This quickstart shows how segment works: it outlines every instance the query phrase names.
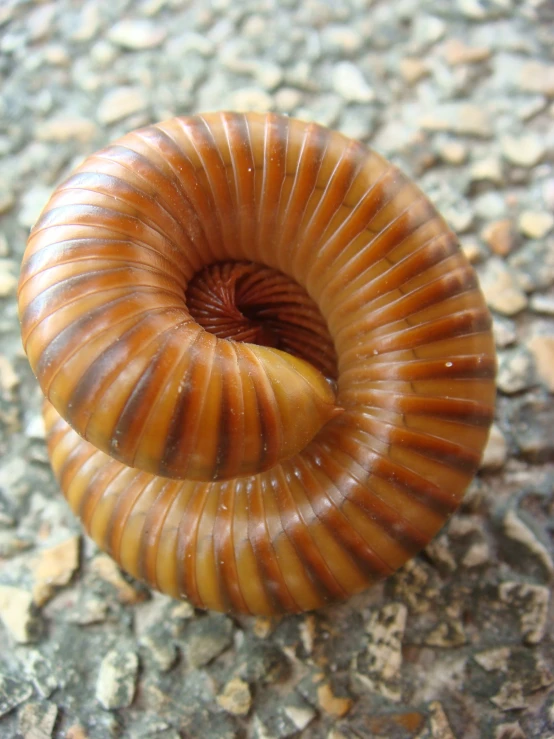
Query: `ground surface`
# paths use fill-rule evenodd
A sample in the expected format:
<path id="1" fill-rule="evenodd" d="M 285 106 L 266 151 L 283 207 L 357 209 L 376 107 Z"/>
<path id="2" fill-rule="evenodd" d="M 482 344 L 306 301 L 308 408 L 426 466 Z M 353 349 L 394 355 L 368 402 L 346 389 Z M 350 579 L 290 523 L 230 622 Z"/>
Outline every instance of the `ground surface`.
<path id="1" fill-rule="evenodd" d="M 173 0 L 31 2 L 4 0 L 0 5 L 0 611 L 0 731 L 1 737 L 175 737 L 342 738 L 363 737 L 457 739 L 554 737 L 554 632 L 551 601 L 554 537 L 554 328 L 554 7 L 551 0 L 304 0 L 220 0 L 214 3 Z M 128 130 L 169 116 L 222 108 L 275 110 L 319 121 L 370 143 L 416 178 L 460 235 L 463 249 L 475 264 L 494 318 L 499 360 L 497 417 L 484 465 L 463 506 L 434 544 L 383 586 L 343 606 L 274 623 L 194 612 L 188 605 L 153 596 L 127 579 L 85 539 L 57 490 L 48 467 L 39 412 L 40 395 L 20 348 L 15 295 L 16 277 L 27 234 L 53 186 L 84 156 Z"/>

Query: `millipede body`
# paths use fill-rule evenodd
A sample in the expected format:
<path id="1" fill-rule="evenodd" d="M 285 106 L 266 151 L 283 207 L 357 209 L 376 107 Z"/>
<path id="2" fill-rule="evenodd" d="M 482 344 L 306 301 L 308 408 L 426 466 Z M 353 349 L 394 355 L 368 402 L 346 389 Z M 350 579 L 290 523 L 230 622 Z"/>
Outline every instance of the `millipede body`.
<path id="1" fill-rule="evenodd" d="M 316 125 L 274 115 L 220 113 L 169 120 L 131 133 L 86 160 L 54 193 L 28 238 L 19 285 L 19 307 L 24 348 L 45 395 L 44 413 L 50 462 L 63 493 L 91 537 L 130 573 L 173 597 L 185 597 L 199 607 L 256 614 L 299 612 L 349 597 L 390 574 L 429 542 L 457 506 L 479 463 L 493 416 L 495 361 L 490 319 L 474 273 L 448 227 L 419 189 L 381 156 L 359 143 Z"/>

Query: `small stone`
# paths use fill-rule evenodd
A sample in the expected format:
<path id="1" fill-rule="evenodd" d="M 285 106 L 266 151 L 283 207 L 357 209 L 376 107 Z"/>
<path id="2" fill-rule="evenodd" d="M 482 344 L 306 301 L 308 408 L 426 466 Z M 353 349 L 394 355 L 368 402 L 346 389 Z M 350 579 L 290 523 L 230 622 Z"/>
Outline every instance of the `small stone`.
<path id="1" fill-rule="evenodd" d="M 50 548 L 43 550 L 34 569 L 35 582 L 33 589 L 33 600 L 39 607 L 50 599 L 58 587 L 68 584 L 79 565 L 79 536 L 74 536 Z"/>
<path id="2" fill-rule="evenodd" d="M 177 650 L 175 644 L 167 638 L 167 633 L 164 632 L 159 634 L 155 633 L 144 635 L 140 641 L 141 646 L 148 650 L 148 655 L 155 664 L 158 669 L 162 672 L 170 670 L 177 660 Z"/>
<path id="3" fill-rule="evenodd" d="M 317 687 L 317 694 L 318 704 L 323 711 L 331 716 L 340 718 L 346 715 L 351 710 L 353 703 L 352 699 L 343 697 L 336 696 L 333 691 L 330 684 L 327 682 Z"/>
<path id="4" fill-rule="evenodd" d="M 439 145 L 438 150 L 439 155 L 444 162 L 450 164 L 457 166 L 461 165 L 466 161 L 468 153 L 467 147 L 462 142 L 450 140 L 447 140 Z"/>
<path id="5" fill-rule="evenodd" d="M 498 671 L 505 672 L 508 668 L 508 664 L 511 654 L 509 647 L 501 647 L 486 650 L 475 654 L 473 658 L 485 671 L 490 672 Z"/>
<path id="6" fill-rule="evenodd" d="M 42 414 L 36 414 L 31 417 L 25 428 L 25 433 L 28 438 L 35 440 L 45 440 L 45 431 L 44 422 Z"/>
<path id="7" fill-rule="evenodd" d="M 451 728 L 447 717 L 442 705 L 439 701 L 433 701 L 429 704 L 430 716 L 430 721 L 431 735 L 432 739 L 456 739 L 456 738 Z"/>
<path id="8" fill-rule="evenodd" d="M 499 592 L 501 600 L 506 603 L 519 615 L 523 640 L 525 644 L 532 645 L 538 644 L 545 635 L 548 623 L 548 613 L 550 596 L 548 588 L 544 586 L 513 582 L 500 583 Z"/>
<path id="9" fill-rule="evenodd" d="M 103 554 L 100 554 L 95 557 L 90 566 L 92 571 L 103 580 L 107 582 L 116 589 L 119 601 L 124 604 L 134 604 L 144 601 L 147 596 L 144 590 L 134 586 L 124 578 L 116 562 L 108 556 Z"/>
<path id="10" fill-rule="evenodd" d="M 503 261 L 497 257 L 492 257 L 486 264 L 485 268 L 480 274 L 480 281 L 482 290 L 488 305 L 494 310 L 509 316 L 517 314 L 527 306 L 527 298 L 525 294 L 518 286 L 512 273 Z"/>
<path id="11" fill-rule="evenodd" d="M 283 70 L 279 65 L 269 61 L 258 61 L 253 67 L 253 73 L 257 82 L 259 83 L 264 90 L 271 91 L 278 87 L 281 83 L 283 79 Z"/>
<path id="12" fill-rule="evenodd" d="M 332 87 L 335 92 L 348 102 L 355 102 L 366 103 L 375 100 L 375 91 L 370 87 L 359 68 L 353 63 L 346 61 L 342 61 L 335 65 L 332 72 Z"/>
<path id="13" fill-rule="evenodd" d="M 427 131 L 438 132 L 442 131 L 485 138 L 490 138 L 494 132 L 488 115 L 483 107 L 465 102 L 449 102 L 440 104 L 419 119 L 418 123 L 420 127 Z"/>
<path id="14" fill-rule="evenodd" d="M 15 295 L 17 288 L 18 280 L 14 273 L 13 275 L 10 270 L 13 269 L 11 260 L 0 260 L 0 298 L 9 297 L 7 296 Z"/>
<path id="15" fill-rule="evenodd" d="M 0 354 L 0 389 L 5 397 L 11 397 L 13 392 L 18 386 L 20 381 L 18 376 L 14 369 L 12 364 L 5 355 Z"/>
<path id="16" fill-rule="evenodd" d="M 401 686 L 400 675 L 402 663 L 402 641 L 406 624 L 407 608 L 403 603 L 391 603 L 378 610 L 371 613 L 365 629 L 369 640 L 366 654 L 361 654 L 357 657 L 356 676 L 362 685 L 371 691 L 379 694 L 392 701 L 401 701 Z"/>
<path id="17" fill-rule="evenodd" d="M 36 184 L 26 189 L 21 199 L 21 207 L 19 211 L 18 218 L 19 224 L 25 228 L 31 228 L 35 223 L 46 204 L 52 192 L 51 188 L 40 184 Z"/>
<path id="18" fill-rule="evenodd" d="M 503 393 L 512 394 L 519 392 L 531 386 L 534 381 L 534 368 L 531 356 L 527 350 L 520 348 L 503 351 L 499 356 L 498 370 L 497 375 L 497 386 Z"/>
<path id="19" fill-rule="evenodd" d="M 498 725 L 495 729 L 494 739 L 527 739 L 526 734 L 522 730 L 520 725 L 517 721 L 512 723 L 505 723 Z"/>
<path id="20" fill-rule="evenodd" d="M 545 143 L 540 137 L 532 134 L 527 134 L 522 136 L 506 136 L 501 139 L 501 145 L 502 153 L 506 160 L 514 165 L 527 168 L 532 167 L 538 164 L 544 156 L 546 149 Z"/>
<path id="21" fill-rule="evenodd" d="M 474 47 L 466 45 L 461 39 L 450 39 L 443 45 L 442 52 L 447 62 L 450 66 L 454 66 L 471 63 L 477 63 L 489 59 L 491 55 L 491 50 L 486 47 Z"/>
<path id="22" fill-rule="evenodd" d="M 184 653 L 188 664 L 193 668 L 197 668 L 205 666 L 231 646 L 233 638 L 233 625 L 229 618 L 216 614 L 211 614 L 205 617 L 193 622 L 188 629 L 186 641 L 183 646 Z"/>
<path id="23" fill-rule="evenodd" d="M 138 50 L 151 49 L 160 45 L 164 40 L 166 36 L 166 30 L 145 19 L 126 19 L 118 22 L 109 30 L 108 35 L 109 40 L 124 49 L 131 50 Z"/>
<path id="24" fill-rule="evenodd" d="M 6 675 L 0 674 L 0 717 L 4 716 L 14 708 L 28 699 L 32 695 L 33 691 L 32 685 L 28 683 L 13 679 Z"/>
<path id="25" fill-rule="evenodd" d="M 399 68 L 402 76 L 408 85 L 414 85 L 429 74 L 430 70 L 426 62 L 418 58 L 412 57 L 406 57 L 400 60 Z"/>
<path id="26" fill-rule="evenodd" d="M 443 20 L 435 16 L 425 14 L 420 12 L 416 14 L 412 28 L 413 41 L 417 49 L 422 51 L 438 41 L 443 37 L 446 31 L 446 25 Z"/>
<path id="27" fill-rule="evenodd" d="M 58 712 L 58 708 L 56 704 L 52 702 L 38 703 L 40 702 L 30 702 L 25 705 L 19 713 L 18 720 L 18 733 L 25 739 L 49 739 L 53 734 Z"/>
<path id="28" fill-rule="evenodd" d="M 549 315 L 554 315 L 554 294 L 536 294 L 531 296 L 529 305 L 532 310 L 537 313 L 541 313 Z"/>
<path id="29" fill-rule="evenodd" d="M 33 610 L 33 601 L 31 593 L 17 587 L 5 585 L 0 585 L 0 617 L 14 640 L 19 643 L 27 643 L 33 640 L 36 636 L 36 622 Z"/>
<path id="30" fill-rule="evenodd" d="M 15 202 L 15 198 L 12 192 L 6 189 L 5 185 L 0 184 L 0 214 L 3 214 L 9 211 L 13 206 Z"/>
<path id="31" fill-rule="evenodd" d="M 490 469 L 500 469 L 505 464 L 507 457 L 507 443 L 499 427 L 494 423 L 490 430 L 488 441 L 484 451 L 481 463 L 480 468 L 485 470 Z"/>
<path id="32" fill-rule="evenodd" d="M 486 541 L 480 541 L 470 545 L 461 562 L 462 566 L 469 569 L 482 566 L 486 564 L 490 561 L 490 549 Z M 458 645 L 465 643 L 465 633 L 464 635 L 464 642 L 459 642 Z M 463 630 L 459 637 L 462 638 Z M 457 646 L 454 642 L 451 646 Z"/>
<path id="33" fill-rule="evenodd" d="M 524 211 L 519 218 L 518 225 L 521 232 L 529 238 L 536 239 L 542 239 L 549 233 L 554 226 L 554 216 L 548 212 L 542 211 Z"/>
<path id="34" fill-rule="evenodd" d="M 479 243 L 472 237 L 467 237 L 460 240 L 460 247 L 465 256 L 471 264 L 475 264 L 478 262 L 483 260 L 484 256 L 483 250 Z"/>
<path id="35" fill-rule="evenodd" d="M 148 105 L 148 101 L 142 90 L 137 87 L 120 87 L 109 91 L 102 99 L 98 105 L 97 116 L 98 121 L 103 125 L 109 125 L 121 120 L 131 115 L 145 110 Z"/>
<path id="36" fill-rule="evenodd" d="M 76 140 L 85 143 L 89 142 L 96 135 L 97 129 L 95 123 L 91 120 L 68 115 L 62 115 L 39 124 L 36 130 L 36 139 L 51 142 L 61 142 L 69 140 Z"/>
<path id="37" fill-rule="evenodd" d="M 360 50 L 363 44 L 363 36 L 354 28 L 348 25 L 336 24 L 330 24 L 321 30 L 321 42 L 324 48 L 331 53 L 338 52 L 342 54 L 353 54 Z"/>
<path id="38" fill-rule="evenodd" d="M 488 181 L 498 185 L 502 184 L 504 179 L 503 174 L 501 161 L 497 157 L 491 156 L 473 163 L 470 169 L 470 177 L 473 182 L 481 182 Z"/>
<path id="39" fill-rule="evenodd" d="M 507 512 L 503 522 L 503 529 L 506 536 L 524 547 L 540 561 L 549 576 L 554 575 L 554 563 L 546 547 L 540 542 L 536 536 L 521 520 L 512 509 Z"/>
<path id="40" fill-rule="evenodd" d="M 303 706 L 285 706 L 284 711 L 285 715 L 290 719 L 298 731 L 303 731 L 313 720 L 316 716 L 316 712 L 311 707 Z"/>
<path id="41" fill-rule="evenodd" d="M 24 668 L 25 672 L 34 685 L 37 691 L 41 697 L 47 699 L 59 687 L 59 683 L 54 674 L 51 663 L 37 650 L 32 649 L 26 651 L 24 657 Z"/>
<path id="42" fill-rule="evenodd" d="M 483 230 L 481 234 L 482 238 L 488 245 L 492 252 L 500 256 L 505 256 L 511 252 L 517 245 L 517 235 L 512 222 L 509 218 L 489 223 Z"/>
<path id="43" fill-rule="evenodd" d="M 527 342 L 527 347 L 532 353 L 539 376 L 551 393 L 554 392 L 554 336 L 546 335 L 536 335 Z"/>
<path id="44" fill-rule="evenodd" d="M 343 105 L 341 98 L 337 95 L 331 94 L 324 94 L 319 96 L 309 105 L 297 109 L 296 114 L 299 118 L 305 121 L 312 121 L 324 126 L 333 127 L 337 124 Z"/>
<path id="45" fill-rule="evenodd" d="M 536 60 L 525 60 L 523 61 L 519 58 L 521 65 L 515 80 L 521 89 L 527 92 L 543 94 L 550 97 L 554 96 L 554 64 L 548 64 L 540 62 Z"/>
<path id="46" fill-rule="evenodd" d="M 287 113 L 289 114 L 297 108 L 302 102 L 303 97 L 301 91 L 288 87 L 282 87 L 275 93 L 274 97 L 276 108 L 281 112 Z"/>
<path id="47" fill-rule="evenodd" d="M 475 214 L 487 221 L 498 219 L 505 217 L 508 210 L 504 196 L 502 193 L 495 191 L 487 191 L 476 197 L 473 202 Z"/>
<path id="48" fill-rule="evenodd" d="M 89 0 L 81 9 L 81 11 L 76 21 L 76 24 L 71 35 L 72 40 L 78 42 L 85 42 L 89 41 L 95 37 L 100 27 L 100 8 L 95 0 Z"/>
<path id="49" fill-rule="evenodd" d="M 96 684 L 96 698 L 105 709 L 110 710 L 130 706 L 133 700 L 138 672 L 138 656 L 133 650 L 125 651 L 118 649 L 113 649 L 105 655 L 102 661 Z"/>
<path id="50" fill-rule="evenodd" d="M 532 240 L 527 242 L 519 249 L 509 257 L 509 266 L 513 269 L 517 282 L 521 289 L 530 292 L 547 289 L 554 285 L 554 239 L 548 238 L 544 240 Z"/>
<path id="51" fill-rule="evenodd" d="M 273 98 L 263 89 L 255 87 L 248 87 L 235 90 L 230 94 L 230 104 L 233 110 L 241 112 L 266 112 L 273 109 Z"/>
<path id="52" fill-rule="evenodd" d="M 251 707 L 252 700 L 248 684 L 239 678 L 233 678 L 225 685 L 221 694 L 217 696 L 217 703 L 226 711 L 234 715 L 243 716 L 247 715 Z"/>

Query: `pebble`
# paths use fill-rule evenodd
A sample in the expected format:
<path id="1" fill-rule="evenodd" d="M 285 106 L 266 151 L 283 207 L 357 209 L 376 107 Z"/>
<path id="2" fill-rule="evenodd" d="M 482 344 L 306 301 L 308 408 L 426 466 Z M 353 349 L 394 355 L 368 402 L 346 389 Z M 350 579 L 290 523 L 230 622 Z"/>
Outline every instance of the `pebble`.
<path id="1" fill-rule="evenodd" d="M 375 93 L 366 80 L 359 68 L 353 63 L 347 61 L 343 61 L 334 65 L 331 77 L 332 87 L 335 92 L 348 102 L 356 102 L 365 103 L 372 102 L 375 98 Z"/>
<path id="2" fill-rule="evenodd" d="M 349 55 L 355 53 L 360 50 L 363 44 L 363 37 L 357 29 L 347 25 L 337 24 L 331 24 L 322 29 L 321 34 L 321 42 L 323 47 L 327 53 L 337 53 Z"/>
<path id="3" fill-rule="evenodd" d="M 429 67 L 426 61 L 415 57 L 406 57 L 400 60 L 399 67 L 400 73 L 405 81 L 410 85 L 414 85 L 430 73 Z"/>
<path id="4" fill-rule="evenodd" d="M 336 696 L 330 684 L 326 682 L 317 687 L 317 698 L 319 707 L 327 714 L 336 718 L 342 718 L 350 711 L 353 705 L 353 700 L 350 698 Z"/>
<path id="5" fill-rule="evenodd" d="M 499 352 L 498 359 L 498 369 L 496 381 L 497 386 L 504 394 L 512 394 L 517 393 L 530 387 L 533 383 L 535 376 L 534 367 L 531 355 L 526 349 L 518 347 L 518 348 L 506 350 Z"/>
<path id="6" fill-rule="evenodd" d="M 24 670 L 26 674 L 32 682 L 36 690 L 41 697 L 47 699 L 59 686 L 59 682 L 55 675 L 52 665 L 38 650 L 32 649 L 26 649 L 24 656 Z"/>
<path id="7" fill-rule="evenodd" d="M 0 717 L 4 716 L 14 708 L 28 699 L 33 694 L 33 686 L 29 683 L 14 679 L 4 674 L 0 674 Z"/>
<path id="8" fill-rule="evenodd" d="M 31 593 L 26 590 L 17 587 L 5 585 L 0 585 L 0 616 L 6 628 L 14 640 L 18 643 L 24 644 L 28 643 L 36 638 L 37 628 L 37 624 L 33 608 L 33 599 Z"/>
<path id="9" fill-rule="evenodd" d="M 532 310 L 537 313 L 541 313 L 550 315 L 554 315 L 554 294 L 534 294 L 530 300 L 529 305 Z"/>
<path id="10" fill-rule="evenodd" d="M 0 215 L 8 212 L 12 208 L 15 203 L 15 198 L 13 193 L 9 190 L 8 190 L 6 185 L 0 182 Z"/>
<path id="11" fill-rule="evenodd" d="M 437 105 L 419 118 L 418 123 L 424 130 L 435 132 L 449 132 L 461 135 L 466 135 L 489 139 L 493 133 L 492 123 L 488 114 L 484 107 L 465 102 L 448 102 Z"/>
<path id="12" fill-rule="evenodd" d="M 96 684 L 96 698 L 105 710 L 112 710 L 130 706 L 134 697 L 138 672 L 138 657 L 135 651 L 118 648 L 108 652 L 102 660 Z"/>
<path id="13" fill-rule="evenodd" d="M 503 257 L 512 252 L 518 244 L 518 237 L 513 222 L 509 219 L 502 219 L 489 224 L 481 231 L 481 236 L 494 254 Z"/>
<path id="14" fill-rule="evenodd" d="M 529 241 L 509 257 L 509 266 L 514 272 L 517 282 L 524 291 L 529 292 L 546 289 L 554 285 L 554 242 L 548 239 L 537 241 Z"/>
<path id="15" fill-rule="evenodd" d="M 108 32 L 108 39 L 113 43 L 126 50 L 140 50 L 156 48 L 165 40 L 167 32 L 163 27 L 155 25 L 154 23 L 145 19 L 127 19 L 117 22 Z"/>
<path id="16" fill-rule="evenodd" d="M 232 678 L 224 687 L 222 692 L 217 696 L 216 701 L 224 710 L 233 715 L 242 716 L 247 715 L 251 707 L 252 702 L 252 698 L 248 684 L 240 678 Z"/>
<path id="17" fill-rule="evenodd" d="M 488 470 L 499 469 L 503 467 L 507 458 L 507 442 L 500 428 L 494 423 L 490 430 L 488 441 L 484 451 L 480 466 L 481 469 Z"/>
<path id="18" fill-rule="evenodd" d="M 264 89 L 256 87 L 247 87 L 234 90 L 229 96 L 231 109 L 242 112 L 266 112 L 273 109 L 273 98 Z"/>
<path id="19" fill-rule="evenodd" d="M 536 335 L 527 342 L 527 347 L 533 356 L 538 375 L 549 391 L 554 393 L 554 335 Z"/>
<path id="20" fill-rule="evenodd" d="M 419 51 L 423 51 L 441 39 L 444 35 L 446 31 L 446 25 L 444 21 L 438 17 L 426 14 L 420 12 L 416 14 L 412 28 L 412 42 L 415 48 Z"/>
<path id="21" fill-rule="evenodd" d="M 183 645 L 183 649 L 188 665 L 193 668 L 197 668 L 205 666 L 231 646 L 233 639 L 233 625 L 230 619 L 218 614 L 211 614 L 192 623 L 187 631 L 186 641 Z"/>
<path id="22" fill-rule="evenodd" d="M 274 93 L 274 99 L 275 105 L 277 110 L 284 113 L 291 114 L 302 102 L 303 96 L 300 91 L 290 87 L 282 87 Z"/>
<path id="23" fill-rule="evenodd" d="M 490 308 L 504 315 L 511 316 L 517 314 L 527 306 L 527 297 L 517 284 L 512 273 L 504 262 L 498 257 L 491 257 L 480 274 L 480 284 L 487 303 Z"/>
<path id="24" fill-rule="evenodd" d="M 48 739 L 53 736 L 54 729 L 58 713 L 58 706 L 52 702 L 47 701 L 42 703 L 36 702 L 27 703 L 20 711 L 18 717 L 18 735 L 25 739 Z"/>
<path id="25" fill-rule="evenodd" d="M 73 28 L 71 35 L 71 39 L 76 42 L 85 42 L 89 41 L 95 37 L 99 30 L 101 21 L 100 14 L 100 8 L 96 0 L 88 0 L 90 1 L 83 5 Z"/>
<path id="26" fill-rule="evenodd" d="M 491 50 L 487 47 L 483 46 L 478 47 L 466 45 L 461 39 L 453 38 L 447 41 L 443 46 L 441 50 L 444 57 L 450 66 L 454 66 L 471 63 L 476 63 L 484 61 L 490 58 L 491 54 Z"/>
<path id="27" fill-rule="evenodd" d="M 548 624 L 548 613 L 550 597 L 549 589 L 545 586 L 514 582 L 502 582 L 499 588 L 500 599 L 511 606 L 519 616 L 523 642 L 529 645 L 535 645 L 541 642 L 545 635 Z"/>
<path id="28" fill-rule="evenodd" d="M 517 515 L 513 510 L 509 510 L 506 514 L 503 520 L 503 530 L 506 536 L 524 547 L 541 563 L 550 578 L 554 573 L 554 563 L 546 547 L 539 540 L 535 534 Z"/>
<path id="29" fill-rule="evenodd" d="M 56 589 L 69 583 L 79 564 L 79 550 L 80 536 L 74 536 L 54 546 L 40 552 L 38 560 L 34 568 L 34 574 L 35 580 L 33 590 L 33 601 L 40 606 L 47 602 L 53 595 Z"/>
<path id="30" fill-rule="evenodd" d="M 397 702 L 401 700 L 401 687 L 402 645 L 407 616 L 407 606 L 403 603 L 391 603 L 376 611 L 372 611 L 366 625 L 365 630 L 368 636 L 368 644 L 366 653 L 358 655 L 356 667 L 356 677 L 363 686 L 372 692 L 377 693 L 389 700 Z"/>
<path id="31" fill-rule="evenodd" d="M 527 168 L 536 166 L 541 161 L 545 154 L 546 148 L 543 138 L 534 134 L 528 134 L 521 136 L 504 136 L 501 140 L 501 150 L 503 155 L 507 161 L 514 165 Z"/>
<path id="32" fill-rule="evenodd" d="M 38 140 L 50 142 L 62 142 L 74 139 L 82 143 L 86 143 L 93 139 L 97 132 L 97 128 L 94 122 L 89 119 L 68 115 L 60 115 L 45 122 L 41 122 L 36 129 L 35 135 Z"/>
<path id="33" fill-rule="evenodd" d="M 542 239 L 551 231 L 554 226 L 554 216 L 546 211 L 529 211 L 522 212 L 518 220 L 518 225 L 521 232 L 527 237 L 533 239 Z"/>
<path id="34" fill-rule="evenodd" d="M 101 100 L 97 109 L 97 118 L 100 124 L 105 125 L 109 125 L 119 121 L 129 116 L 142 111 L 146 109 L 148 105 L 148 100 L 141 88 L 137 87 L 119 87 L 107 92 Z"/>
<path id="35" fill-rule="evenodd" d="M 52 188 L 41 184 L 34 184 L 25 190 L 21 198 L 21 206 L 18 215 L 18 221 L 21 226 L 25 228 L 31 228 L 35 223 L 46 204 L 52 192 Z"/>
<path id="36" fill-rule="evenodd" d="M 463 164 L 466 160 L 469 153 L 467 147 L 463 142 L 447 139 L 439 144 L 438 149 L 438 153 L 442 160 L 446 163 L 456 166 Z"/>
<path id="37" fill-rule="evenodd" d="M 116 562 L 107 555 L 103 554 L 98 554 L 90 564 L 91 571 L 100 578 L 115 588 L 119 602 L 128 605 L 139 603 L 145 600 L 147 596 L 146 592 L 139 586 L 135 586 L 126 580 L 123 576 Z"/>
<path id="38" fill-rule="evenodd" d="M 8 297 L 15 294 L 17 289 L 18 279 L 14 273 L 17 269 L 17 265 L 14 261 L 5 259 L 0 259 L 0 298 Z"/>
<path id="39" fill-rule="evenodd" d="M 495 156 L 491 156 L 472 163 L 470 170 L 470 177 L 473 182 L 479 182 L 488 181 L 498 185 L 502 185 L 504 178 L 502 164 L 499 158 Z"/>
<path id="40" fill-rule="evenodd" d="M 489 221 L 504 218 L 507 214 L 507 206 L 504 196 L 499 192 L 491 190 L 483 193 L 474 199 L 473 204 L 475 214 L 484 220 Z"/>

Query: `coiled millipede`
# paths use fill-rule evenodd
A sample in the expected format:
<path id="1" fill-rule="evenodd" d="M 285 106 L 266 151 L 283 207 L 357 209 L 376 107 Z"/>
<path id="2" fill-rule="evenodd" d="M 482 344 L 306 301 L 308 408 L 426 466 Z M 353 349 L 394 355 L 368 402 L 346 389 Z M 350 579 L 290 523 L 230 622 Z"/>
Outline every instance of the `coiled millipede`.
<path id="1" fill-rule="evenodd" d="M 348 597 L 390 574 L 428 543 L 456 507 L 478 466 L 493 415 L 495 362 L 489 315 L 472 269 L 447 226 L 420 190 L 381 156 L 356 142 L 321 127 L 277 115 L 221 113 L 174 119 L 130 133 L 85 161 L 54 193 L 29 237 L 20 279 L 19 305 L 24 347 L 44 393 L 48 448 L 54 472 L 68 502 L 94 540 L 130 573 L 173 597 L 185 597 L 199 607 L 256 614 L 300 612 Z"/>

